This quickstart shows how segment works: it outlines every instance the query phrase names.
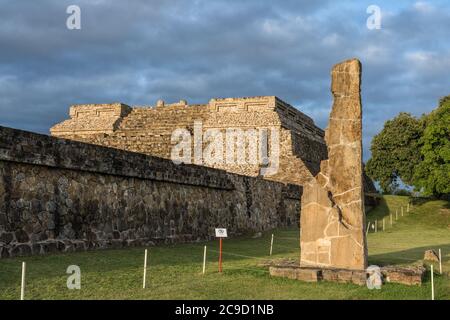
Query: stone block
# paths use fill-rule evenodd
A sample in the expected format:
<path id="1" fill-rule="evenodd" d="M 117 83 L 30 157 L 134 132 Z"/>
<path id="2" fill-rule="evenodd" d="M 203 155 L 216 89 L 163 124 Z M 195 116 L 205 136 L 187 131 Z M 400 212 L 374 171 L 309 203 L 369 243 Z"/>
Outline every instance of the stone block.
<path id="1" fill-rule="evenodd" d="M 10 256 L 9 251 L 7 248 L 8 247 L 2 246 L 0 246 L 0 258 L 8 258 Z"/>
<path id="2" fill-rule="evenodd" d="M 394 266 L 386 266 L 381 268 L 381 272 L 386 282 L 397 283 L 408 285 L 421 285 L 425 274 L 426 269 L 422 264 L 417 266 L 410 266 L 406 267 Z"/>
<path id="3" fill-rule="evenodd" d="M 306 268 L 297 268 L 296 271 L 296 279 L 301 281 L 310 282 L 316 282 L 320 280 L 321 280 L 321 273 L 320 269 Z"/>
<path id="4" fill-rule="evenodd" d="M 29 241 L 29 237 L 27 233 L 26 232 L 22 230 L 19 230 L 15 232 L 15 238 L 17 242 L 21 243 L 25 243 Z"/>
<path id="5" fill-rule="evenodd" d="M 367 266 L 367 253 L 364 229 L 364 207 L 362 157 L 362 136 L 361 132 L 362 112 L 360 93 L 361 66 L 359 60 L 353 59 L 335 65 L 332 70 L 332 83 L 331 87 L 334 99 L 328 126 L 325 133 L 325 138 L 328 150 L 328 159 L 322 161 L 319 173 L 305 185 L 302 197 L 301 230 L 301 266 L 335 268 L 343 270 L 337 273 L 329 272 L 325 276 L 338 281 L 352 282 L 353 272 L 344 270 L 357 270 L 364 271 Z"/>
<path id="6" fill-rule="evenodd" d="M 316 282 L 320 280 L 320 270 L 316 269 L 305 268 L 293 267 L 284 267 L 270 266 L 269 271 L 270 275 L 276 277 L 283 277 L 295 280 L 298 280 L 308 282 Z"/>
<path id="7" fill-rule="evenodd" d="M 298 280 L 308 282 L 329 281 L 343 283 L 352 283 L 358 285 L 366 285 L 366 280 L 367 276 L 365 271 L 355 270 L 335 269 L 319 268 L 305 267 L 291 266 L 275 264 L 269 267 L 269 272 L 271 276 L 278 277 L 283 277 L 294 280 Z"/>
<path id="8" fill-rule="evenodd" d="M 0 234 L 0 241 L 5 242 L 3 243 L 7 244 L 11 243 L 14 239 L 14 233 L 10 232 L 4 232 Z"/>
<path id="9" fill-rule="evenodd" d="M 429 249 L 431 250 L 426 250 L 424 254 L 424 260 L 431 261 L 439 262 L 439 257 L 436 251 Z"/>

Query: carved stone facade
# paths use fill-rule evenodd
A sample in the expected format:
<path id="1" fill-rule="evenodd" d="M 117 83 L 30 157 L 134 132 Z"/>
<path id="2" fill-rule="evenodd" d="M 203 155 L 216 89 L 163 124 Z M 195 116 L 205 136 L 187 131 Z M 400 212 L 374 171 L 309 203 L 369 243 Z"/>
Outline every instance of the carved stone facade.
<path id="1" fill-rule="evenodd" d="M 183 100 L 178 103 L 166 104 L 161 100 L 153 107 L 132 107 L 122 104 L 75 105 L 70 108 L 70 119 L 51 127 L 51 135 L 121 149 L 170 159 L 172 149 L 177 142 L 171 139 L 173 132 L 178 129 L 185 129 L 194 134 L 194 122 L 199 121 L 203 133 L 209 129 L 215 129 L 225 134 L 230 128 L 242 130 L 259 130 L 273 128 L 279 135 L 280 154 L 277 174 L 263 176 L 267 179 L 281 182 L 301 185 L 313 177 L 319 170 L 320 161 L 326 158 L 326 146 L 324 142 L 324 132 L 314 124 L 313 120 L 287 103 L 274 96 L 214 99 L 203 105 L 189 105 Z M 192 151 L 192 163 L 209 166 L 235 173 L 251 176 L 258 176 L 261 172 L 262 164 L 234 164 L 224 163 L 210 164 L 196 161 Z M 269 155 L 273 151 L 269 142 Z M 203 148 L 209 141 L 203 140 Z"/>
<path id="2" fill-rule="evenodd" d="M 356 270 L 364 270 L 367 266 L 367 248 L 364 227 L 365 223 L 364 204 L 364 193 L 362 155 L 362 111 L 360 94 L 361 66 L 360 62 L 354 59 L 343 62 L 334 66 L 331 73 L 332 79 L 331 89 L 334 101 L 325 138 L 328 149 L 328 159 L 321 162 L 321 169 L 317 176 L 310 183 L 304 184 L 302 199 L 302 205 L 301 224 L 302 228 L 301 241 L 301 267 L 312 267 L 338 268 Z"/>

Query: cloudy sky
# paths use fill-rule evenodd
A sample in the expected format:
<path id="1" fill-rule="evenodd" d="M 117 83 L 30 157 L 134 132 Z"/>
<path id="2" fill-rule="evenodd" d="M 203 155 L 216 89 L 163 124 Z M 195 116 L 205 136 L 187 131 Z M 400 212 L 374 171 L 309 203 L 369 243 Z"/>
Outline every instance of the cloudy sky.
<path id="1" fill-rule="evenodd" d="M 190 103 L 205 103 L 213 97 L 232 97 L 266 95 L 276 95 L 312 117 L 320 127 L 325 128 L 331 105 L 329 72 L 334 63 L 356 56 L 363 63 L 364 159 L 368 159 L 371 137 L 381 129 L 384 122 L 403 110 L 418 115 L 433 110 L 439 98 L 450 93 L 450 4 L 446 1 L 329 1 L 325 0 L 305 1 L 294 0 L 274 1 L 250 0 L 243 1 L 217 0 L 146 0 L 122 1 L 90 0 L 83 1 L 69 0 L 12 1 L 0 0 L 0 125 L 44 133 L 54 124 L 68 118 L 68 108 L 71 104 L 121 102 L 131 105 L 153 105 L 160 97 L 169 103 L 185 99 Z M 81 10 L 81 30 L 69 30 L 66 26 L 68 5 L 78 5 Z M 370 15 L 366 11 L 370 4 L 381 8 L 381 29 L 367 29 L 366 22 Z"/>

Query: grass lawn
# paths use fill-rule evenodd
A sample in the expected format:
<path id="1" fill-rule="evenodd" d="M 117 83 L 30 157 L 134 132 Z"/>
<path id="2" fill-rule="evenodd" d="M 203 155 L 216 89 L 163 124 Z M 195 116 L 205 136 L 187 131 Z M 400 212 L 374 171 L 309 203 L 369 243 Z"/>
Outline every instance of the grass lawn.
<path id="1" fill-rule="evenodd" d="M 354 285 L 322 282 L 318 283 L 304 283 L 299 281 L 280 278 L 271 278 L 266 267 L 258 266 L 261 262 L 269 260 L 270 231 L 259 238 L 246 237 L 224 240 L 224 273 L 218 275 L 218 241 L 149 248 L 149 264 L 146 289 L 142 289 L 142 269 L 144 248 L 84 252 L 8 259 L 0 260 L 0 299 L 19 299 L 20 293 L 21 261 L 27 261 L 27 276 L 26 299 L 431 299 L 429 273 L 422 287 L 412 287 L 395 284 L 385 284 L 380 291 Z M 402 205 L 406 207 L 407 197 L 385 196 L 381 205 L 368 214 L 368 221 L 385 219 L 386 231 L 370 232 L 368 236 L 370 264 L 408 264 L 421 261 L 425 249 L 442 249 L 444 273 L 450 273 L 450 203 L 442 201 L 431 201 L 415 205 L 408 214 L 404 213 L 391 227 L 389 221 L 389 212 L 393 212 Z M 297 258 L 299 254 L 298 230 L 294 228 L 273 230 L 275 237 L 273 258 Z M 66 286 L 67 277 L 66 270 L 69 265 L 78 265 L 81 269 L 82 279 L 81 290 L 69 290 Z M 450 299 L 450 280 L 448 275 L 435 275 L 436 299 Z M 201 275 L 204 244 L 208 246 L 206 275 Z M 440 270 L 435 262 L 435 270 Z"/>

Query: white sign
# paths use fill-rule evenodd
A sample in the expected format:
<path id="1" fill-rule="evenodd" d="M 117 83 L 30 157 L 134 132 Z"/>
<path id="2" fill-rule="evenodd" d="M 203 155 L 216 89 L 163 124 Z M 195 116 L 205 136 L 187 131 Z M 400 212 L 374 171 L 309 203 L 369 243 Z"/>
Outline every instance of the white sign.
<path id="1" fill-rule="evenodd" d="M 216 237 L 221 238 L 226 238 L 227 236 L 227 229 L 225 228 L 217 228 L 216 227 L 215 232 Z"/>

